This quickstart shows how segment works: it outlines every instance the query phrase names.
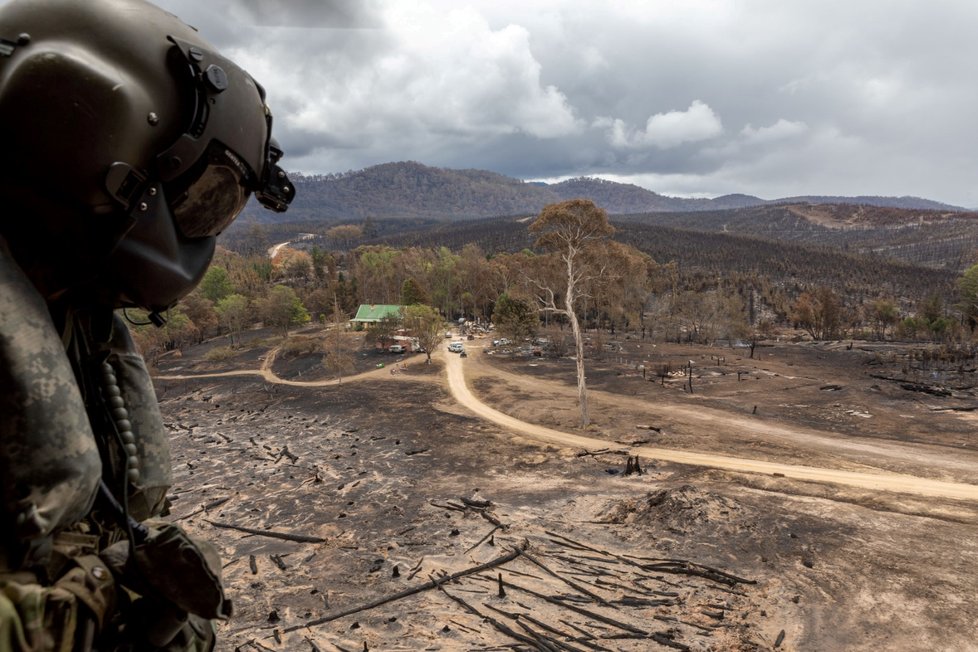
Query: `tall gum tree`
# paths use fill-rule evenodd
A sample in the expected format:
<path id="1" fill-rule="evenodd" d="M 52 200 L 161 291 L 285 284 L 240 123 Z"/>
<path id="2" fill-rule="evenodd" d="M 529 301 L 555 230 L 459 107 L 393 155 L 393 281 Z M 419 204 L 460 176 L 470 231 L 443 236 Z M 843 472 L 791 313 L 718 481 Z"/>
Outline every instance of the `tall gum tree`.
<path id="1" fill-rule="evenodd" d="M 403 321 L 404 325 L 410 332 L 412 337 L 417 340 L 419 346 L 426 355 L 426 364 L 431 364 L 431 356 L 437 349 L 443 339 L 441 334 L 444 329 L 444 321 L 438 311 L 428 305 L 417 304 L 402 307 Z"/>
<path id="2" fill-rule="evenodd" d="M 585 376 L 583 339 L 576 311 L 578 301 L 586 295 L 588 287 L 605 273 L 599 258 L 592 256 L 593 250 L 614 232 L 606 212 L 588 199 L 574 199 L 545 206 L 528 230 L 537 236 L 536 246 L 552 252 L 560 263 L 562 288 L 536 279 L 537 295 L 543 311 L 564 316 L 569 322 L 575 342 L 578 394 L 581 428 L 590 425 Z"/>

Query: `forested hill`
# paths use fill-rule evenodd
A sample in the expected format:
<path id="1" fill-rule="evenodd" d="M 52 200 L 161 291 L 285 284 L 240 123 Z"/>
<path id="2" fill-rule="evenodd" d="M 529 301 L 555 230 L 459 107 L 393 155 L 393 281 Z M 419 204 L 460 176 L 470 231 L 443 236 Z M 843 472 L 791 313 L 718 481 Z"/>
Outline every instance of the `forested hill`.
<path id="1" fill-rule="evenodd" d="M 947 266 L 936 268 L 906 263 L 869 252 L 845 251 L 835 246 L 808 241 L 782 242 L 728 232 L 710 232 L 643 223 L 634 220 L 614 221 L 616 228 L 614 239 L 633 246 L 660 262 L 674 261 L 687 279 L 699 279 L 708 284 L 719 278 L 743 278 L 764 279 L 765 284 L 795 290 L 813 285 L 825 285 L 859 301 L 868 300 L 880 293 L 921 301 L 931 293 L 950 293 L 958 271 Z M 527 221 L 510 218 L 499 218 L 416 226 L 401 233 L 388 235 L 368 242 L 398 248 L 443 246 L 458 252 L 466 244 L 477 244 L 485 253 L 515 252 L 532 247 L 534 239 L 527 229 Z"/>
<path id="2" fill-rule="evenodd" d="M 261 209 L 253 200 L 245 210 L 245 218 L 266 223 L 281 221 L 318 221 L 331 222 L 358 221 L 366 219 L 426 219 L 449 220 L 472 219 L 505 215 L 536 214 L 547 204 L 571 198 L 590 198 L 612 214 L 655 212 L 711 211 L 779 203 L 786 200 L 765 200 L 748 195 L 728 195 L 712 199 L 689 199 L 664 196 L 637 186 L 592 178 L 577 178 L 554 184 L 528 182 L 483 170 L 461 170 L 430 167 L 416 162 L 400 162 L 383 164 L 348 173 L 316 176 L 292 175 L 298 195 L 287 213 L 277 214 Z M 793 202 L 818 203 L 837 202 L 918 209 L 963 210 L 955 207 L 915 197 L 893 197 L 823 198 L 813 197 L 793 198 Z"/>

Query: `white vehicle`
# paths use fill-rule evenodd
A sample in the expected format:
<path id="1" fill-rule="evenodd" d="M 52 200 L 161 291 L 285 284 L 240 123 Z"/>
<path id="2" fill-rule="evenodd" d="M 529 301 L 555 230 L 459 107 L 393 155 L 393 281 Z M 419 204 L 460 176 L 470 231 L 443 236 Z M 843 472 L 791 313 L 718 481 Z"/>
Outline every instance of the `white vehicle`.
<path id="1" fill-rule="evenodd" d="M 389 347 L 389 352 L 397 354 L 405 353 L 405 346 L 398 344 L 394 344 Z"/>
<path id="2" fill-rule="evenodd" d="M 448 345 L 448 351 L 455 353 L 460 353 L 464 350 L 464 346 L 462 342 L 458 341 L 454 341 Z"/>

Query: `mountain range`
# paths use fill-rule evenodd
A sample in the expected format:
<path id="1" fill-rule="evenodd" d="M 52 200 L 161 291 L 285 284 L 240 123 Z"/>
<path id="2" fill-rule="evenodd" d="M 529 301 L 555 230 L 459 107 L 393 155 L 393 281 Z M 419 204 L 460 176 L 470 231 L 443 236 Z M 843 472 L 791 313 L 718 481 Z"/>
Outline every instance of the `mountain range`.
<path id="1" fill-rule="evenodd" d="M 838 196 L 803 196 L 767 200 L 745 194 L 730 194 L 711 199 L 668 197 L 635 185 L 588 177 L 573 178 L 559 183 L 529 182 L 484 170 L 435 168 L 411 161 L 382 164 L 347 173 L 311 176 L 291 174 L 298 195 L 286 214 L 274 214 L 263 210 L 252 200 L 244 214 L 259 222 L 296 221 L 335 222 L 399 218 L 449 220 L 475 219 L 495 216 L 536 214 L 547 204 L 574 198 L 590 198 L 612 215 L 664 212 L 696 212 L 743 208 L 775 204 L 851 204 L 921 210 L 964 211 L 964 208 L 916 197 Z"/>

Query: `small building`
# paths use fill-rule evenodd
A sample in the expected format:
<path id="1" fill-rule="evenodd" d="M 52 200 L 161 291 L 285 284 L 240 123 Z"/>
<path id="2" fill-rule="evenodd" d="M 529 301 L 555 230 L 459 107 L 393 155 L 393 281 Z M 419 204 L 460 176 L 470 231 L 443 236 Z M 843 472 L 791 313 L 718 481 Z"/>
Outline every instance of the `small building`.
<path id="1" fill-rule="evenodd" d="M 361 304 L 358 308 L 356 315 L 349 321 L 354 329 L 361 330 L 366 326 L 377 323 L 387 317 L 400 318 L 402 306 L 398 305 L 381 304 Z"/>

